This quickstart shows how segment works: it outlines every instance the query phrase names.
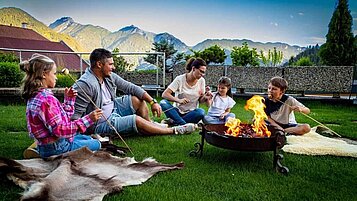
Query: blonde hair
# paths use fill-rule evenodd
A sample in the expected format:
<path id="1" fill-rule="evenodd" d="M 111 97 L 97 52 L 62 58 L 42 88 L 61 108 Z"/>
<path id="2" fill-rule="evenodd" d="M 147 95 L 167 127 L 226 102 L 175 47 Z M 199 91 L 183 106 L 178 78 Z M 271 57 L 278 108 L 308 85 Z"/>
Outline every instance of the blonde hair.
<path id="1" fill-rule="evenodd" d="M 42 85 L 43 74 L 46 72 L 51 71 L 55 63 L 53 60 L 46 56 L 39 54 L 36 53 L 32 55 L 32 57 L 28 60 L 23 61 L 19 65 L 21 70 L 25 72 L 26 74 L 23 80 L 22 79 L 21 93 L 22 97 L 26 100 L 27 100 L 33 97 L 39 90 L 39 89 L 43 88 Z"/>

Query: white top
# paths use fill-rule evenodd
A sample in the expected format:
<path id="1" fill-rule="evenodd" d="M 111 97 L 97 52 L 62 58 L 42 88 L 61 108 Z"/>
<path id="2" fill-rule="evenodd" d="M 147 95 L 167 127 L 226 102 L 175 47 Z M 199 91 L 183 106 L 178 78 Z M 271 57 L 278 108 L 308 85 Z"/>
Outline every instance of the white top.
<path id="1" fill-rule="evenodd" d="M 199 107 L 199 99 L 205 92 L 205 82 L 204 78 L 201 77 L 194 86 L 189 86 L 186 80 L 186 74 L 184 74 L 176 77 L 173 81 L 168 87 L 170 89 L 175 93 L 175 97 L 178 97 L 179 99 L 186 98 L 190 100 L 190 102 L 185 104 L 182 104 L 174 103 L 174 106 L 177 107 L 182 114 L 189 112 Z"/>
<path id="2" fill-rule="evenodd" d="M 237 103 L 229 96 L 223 97 L 218 94 L 218 92 L 214 92 L 213 94 L 213 98 L 212 103 L 208 111 L 208 116 L 219 116 L 225 112 L 227 108 L 231 108 Z"/>
<path id="3" fill-rule="evenodd" d="M 103 115 L 108 119 L 112 112 L 114 107 L 114 103 L 111 99 L 111 96 L 109 91 L 106 86 L 104 82 L 101 85 L 102 98 L 103 104 L 102 108 L 101 108 L 103 112 Z M 103 117 L 98 120 L 98 123 L 104 122 L 106 120 Z"/>
<path id="4" fill-rule="evenodd" d="M 295 118 L 293 110 L 288 106 L 298 106 L 305 107 L 305 106 L 294 98 L 290 96 L 289 96 L 287 100 L 286 99 L 285 104 L 282 104 L 280 108 L 276 111 L 272 113 L 270 115 L 273 120 L 282 124 L 289 124 L 287 123 L 297 124 Z"/>

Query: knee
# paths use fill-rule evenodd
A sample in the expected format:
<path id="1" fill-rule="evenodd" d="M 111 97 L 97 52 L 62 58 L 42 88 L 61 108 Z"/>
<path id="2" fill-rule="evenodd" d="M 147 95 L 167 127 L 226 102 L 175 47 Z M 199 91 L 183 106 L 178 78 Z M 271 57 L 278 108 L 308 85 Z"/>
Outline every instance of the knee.
<path id="1" fill-rule="evenodd" d="M 205 115 L 205 110 L 201 108 L 197 108 L 196 111 L 198 116 L 202 119 Z"/>
<path id="2" fill-rule="evenodd" d="M 161 103 L 159 103 L 162 108 L 167 108 L 171 106 L 170 102 L 164 99 L 159 102 Z"/>
<path id="3" fill-rule="evenodd" d="M 139 98 L 135 96 L 131 96 L 131 99 L 134 107 L 137 108 L 144 106 L 146 106 L 145 101 L 140 99 Z"/>
<path id="4" fill-rule="evenodd" d="M 310 132 L 311 131 L 311 127 L 307 124 L 304 124 L 303 127 L 303 132 L 304 134 Z"/>

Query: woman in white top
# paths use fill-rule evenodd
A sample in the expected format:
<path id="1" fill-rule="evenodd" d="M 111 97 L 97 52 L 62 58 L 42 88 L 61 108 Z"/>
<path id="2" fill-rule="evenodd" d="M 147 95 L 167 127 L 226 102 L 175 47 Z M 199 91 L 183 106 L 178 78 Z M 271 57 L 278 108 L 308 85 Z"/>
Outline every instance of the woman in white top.
<path id="1" fill-rule="evenodd" d="M 230 112 L 231 108 L 235 105 L 236 102 L 230 97 L 232 96 L 231 89 L 231 79 L 223 76 L 219 79 L 218 84 L 218 91 L 213 93 L 213 98 L 208 101 L 210 107 L 206 116 L 204 116 L 203 122 L 206 124 L 224 124 L 227 122 L 228 118 L 235 118 L 235 114 Z"/>
<path id="2" fill-rule="evenodd" d="M 206 102 L 209 98 L 210 94 L 206 94 L 205 89 L 205 79 L 203 78 L 205 74 L 207 65 L 205 61 L 200 58 L 192 58 L 187 61 L 185 68 L 188 72 L 176 77 L 173 81 L 163 93 L 162 96 L 164 98 L 160 103 L 163 111 L 165 111 L 165 115 L 169 118 L 165 123 L 177 125 L 183 125 L 187 123 L 198 123 L 204 117 L 205 111 L 198 107 L 200 102 Z M 172 93 L 176 94 L 173 97 Z M 173 106 L 170 101 L 174 103 Z"/>

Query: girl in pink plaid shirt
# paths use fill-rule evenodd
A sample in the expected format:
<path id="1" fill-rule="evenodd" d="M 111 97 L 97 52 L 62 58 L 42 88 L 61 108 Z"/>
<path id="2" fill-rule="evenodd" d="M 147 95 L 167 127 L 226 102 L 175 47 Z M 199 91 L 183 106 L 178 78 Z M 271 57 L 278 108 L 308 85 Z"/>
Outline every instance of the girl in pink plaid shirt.
<path id="1" fill-rule="evenodd" d="M 80 134 L 84 132 L 90 126 L 100 118 L 103 112 L 99 109 L 95 110 L 91 113 L 79 119 L 71 121 L 70 117 L 74 114 L 74 105 L 77 92 L 71 88 L 66 88 L 64 94 L 64 103 L 61 104 L 57 98 L 55 97 L 50 89 L 55 87 L 57 78 L 56 73 L 57 68 L 55 62 L 51 59 L 43 55 L 35 54 L 30 59 L 20 63 L 20 67 L 26 74 L 23 83 L 22 96 L 27 102 L 26 114 L 27 122 L 27 126 L 30 137 L 34 138 L 37 144 L 37 149 L 41 157 L 47 157 L 60 154 L 86 146 L 93 151 L 99 150 L 102 147 L 99 141 L 88 136 Z"/>

